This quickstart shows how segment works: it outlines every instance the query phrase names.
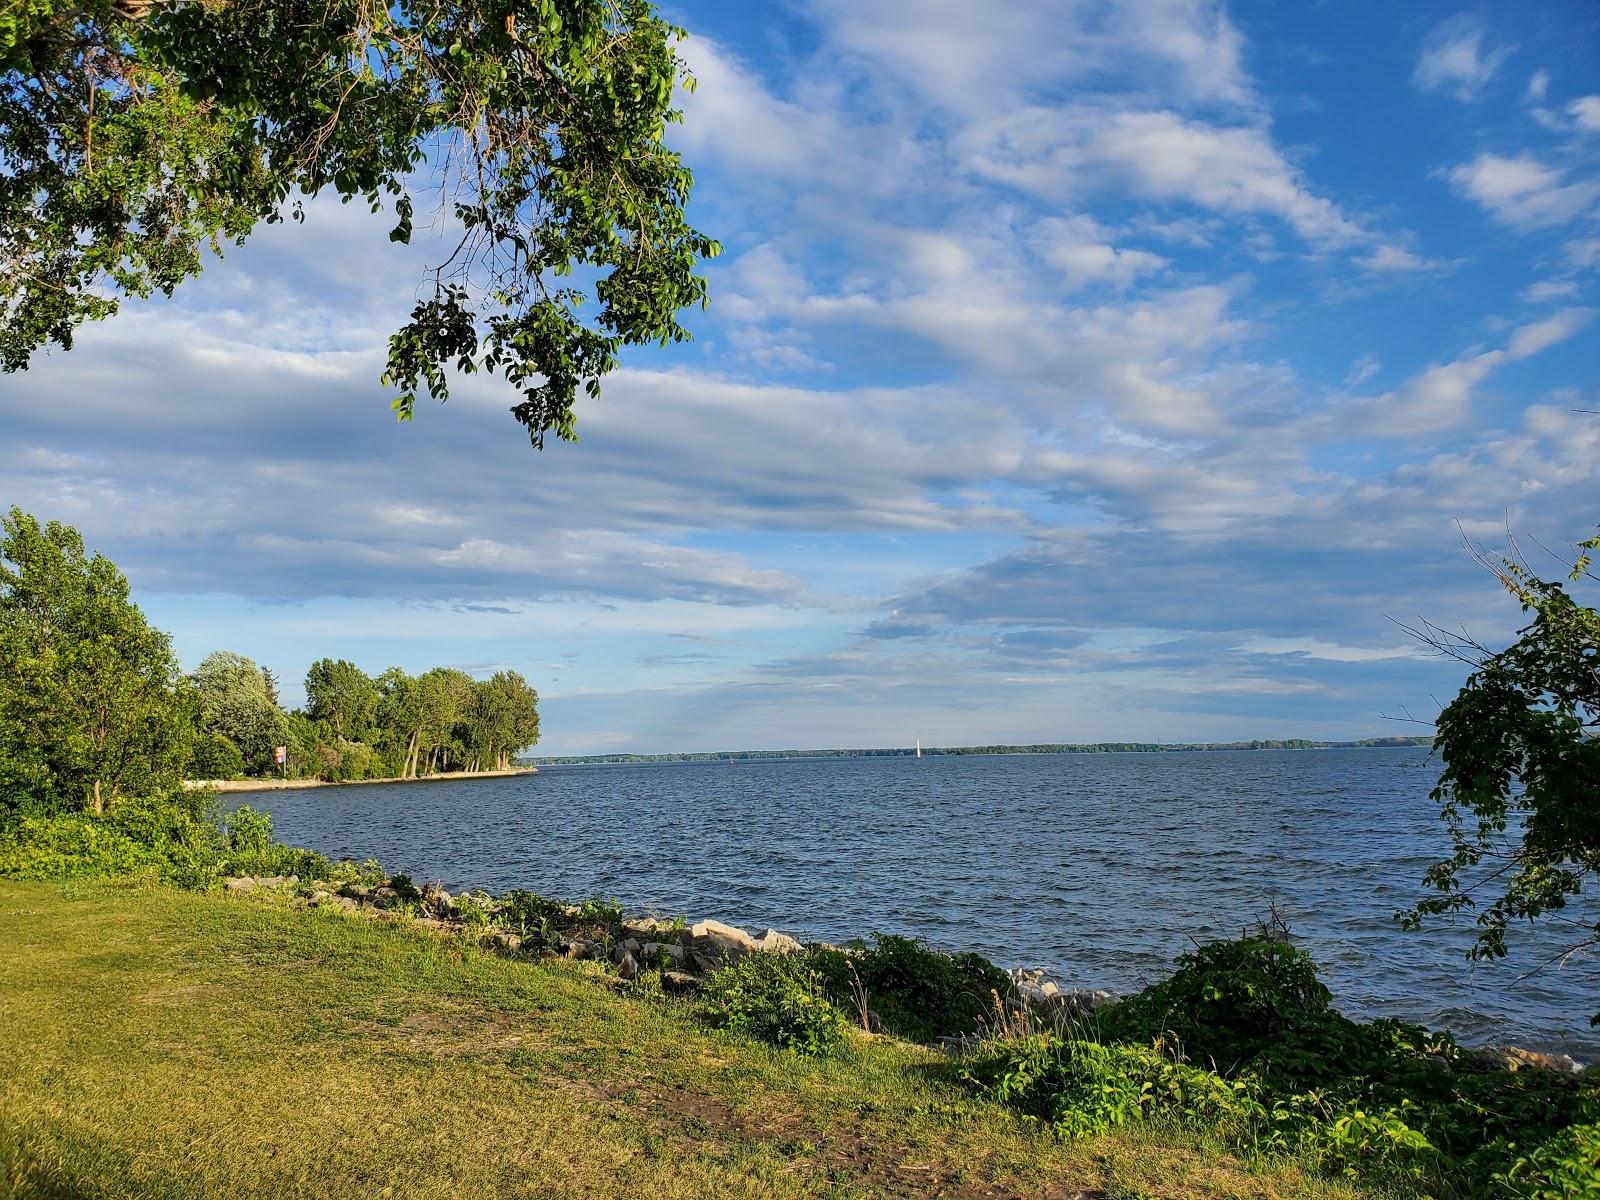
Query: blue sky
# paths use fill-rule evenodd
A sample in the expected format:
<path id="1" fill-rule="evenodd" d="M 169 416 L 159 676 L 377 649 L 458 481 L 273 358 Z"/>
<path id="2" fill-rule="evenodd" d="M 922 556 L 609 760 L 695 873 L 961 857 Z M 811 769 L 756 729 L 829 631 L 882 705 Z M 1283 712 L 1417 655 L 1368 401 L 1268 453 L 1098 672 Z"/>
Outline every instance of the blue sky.
<path id="1" fill-rule="evenodd" d="M 1516 613 L 1460 542 L 1562 546 L 1600 520 L 1600 417 L 1573 410 L 1600 409 L 1600 12 L 1591 4 L 1446 5 L 898 0 L 799 0 L 788 5 L 672 4 L 699 85 L 674 136 L 699 178 L 693 219 L 725 244 L 692 345 L 637 353 L 580 414 L 581 444 L 529 451 L 502 385 L 479 378 L 397 427 L 378 381 L 386 335 L 408 312 L 433 240 L 396 255 L 381 215 L 317 202 L 306 226 L 265 229 L 169 302 L 136 305 L 0 384 L 0 499 L 76 525 L 130 574 L 140 600 L 191 665 L 215 648 L 239 650 L 277 669 L 292 699 L 312 658 L 523 671 L 543 694 L 544 752 L 1284 736 L 1339 737 L 1415 732 L 1384 717 L 1435 713 L 1463 672 L 1422 652 L 1393 622 L 1424 616 L 1494 642 L 1515 629 Z"/>

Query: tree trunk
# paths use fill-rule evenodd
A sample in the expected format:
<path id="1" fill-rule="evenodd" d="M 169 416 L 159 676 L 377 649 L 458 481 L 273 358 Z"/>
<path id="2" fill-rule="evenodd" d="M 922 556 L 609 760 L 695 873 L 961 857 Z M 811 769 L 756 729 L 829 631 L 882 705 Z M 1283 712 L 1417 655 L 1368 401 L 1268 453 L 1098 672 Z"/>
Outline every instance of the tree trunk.
<path id="1" fill-rule="evenodd" d="M 100 779 L 96 778 L 93 783 L 91 807 L 93 812 L 98 815 L 103 813 L 102 784 Z"/>

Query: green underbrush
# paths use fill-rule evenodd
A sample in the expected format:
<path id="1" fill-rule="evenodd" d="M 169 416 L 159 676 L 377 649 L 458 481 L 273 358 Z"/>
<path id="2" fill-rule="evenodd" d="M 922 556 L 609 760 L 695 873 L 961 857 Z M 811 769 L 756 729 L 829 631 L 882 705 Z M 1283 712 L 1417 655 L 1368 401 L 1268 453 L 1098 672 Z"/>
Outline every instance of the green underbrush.
<path id="1" fill-rule="evenodd" d="M 976 954 L 945 954 L 911 938 L 879 936 L 873 942 L 736 956 L 706 977 L 692 1000 L 666 996 L 659 960 L 624 982 L 593 961 L 565 968 L 607 982 L 636 1006 L 670 1006 L 680 1019 L 769 1046 L 791 1061 L 854 1063 L 868 1046 L 962 1038 L 970 1052 L 926 1062 L 921 1071 L 964 1100 L 960 1110 L 1004 1112 L 1053 1144 L 1068 1146 L 1113 1136 L 1200 1140 L 1262 1170 L 1308 1171 L 1380 1195 L 1547 1199 L 1600 1197 L 1600 1081 L 1534 1067 L 1511 1071 L 1441 1034 L 1390 1019 L 1359 1023 L 1337 1012 L 1314 964 L 1278 927 L 1203 946 L 1179 959 L 1174 974 L 1133 996 L 1093 1011 L 1024 1004 L 1004 971 Z M 222 818 L 209 794 L 189 792 L 155 800 L 123 801 L 106 813 L 22 818 L 0 836 L 0 876 L 39 881 L 132 878 L 205 892 L 231 875 L 284 876 L 349 883 L 352 896 L 383 885 L 397 907 L 385 915 L 404 924 L 420 894 L 404 875 L 387 879 L 376 863 L 336 862 L 273 842 L 270 817 L 244 806 Z M 557 954 L 576 939 L 608 949 L 629 935 L 621 906 L 600 899 L 573 906 L 520 890 L 498 900 L 468 893 L 454 899 L 454 941 L 466 945 L 512 934 L 521 959 Z"/>
<path id="2" fill-rule="evenodd" d="M 274 842 L 270 815 L 243 805 L 224 815 L 211 791 L 178 790 L 164 796 L 124 799 L 100 815 L 87 811 L 19 816 L 0 833 L 0 876 L 35 881 L 139 876 L 190 889 L 208 889 L 230 875 L 297 876 L 302 879 L 355 879 L 375 873 L 376 865 L 330 860 L 321 854 Z"/>
<path id="3" fill-rule="evenodd" d="M 1098 1013 L 1081 1027 L 988 1044 L 966 1069 L 975 1088 L 1068 1139 L 1139 1121 L 1212 1129 L 1248 1156 L 1295 1155 L 1319 1169 L 1406 1194 L 1435 1196 L 1584 1197 L 1600 1195 L 1600 1081 L 1536 1067 L 1510 1071 L 1458 1046 L 1450 1036 L 1389 1019 L 1360 1024 L 1336 1012 L 1310 958 L 1276 931 L 1266 930 L 1237 940 L 1203 946 L 1180 959 L 1174 976 Z"/>

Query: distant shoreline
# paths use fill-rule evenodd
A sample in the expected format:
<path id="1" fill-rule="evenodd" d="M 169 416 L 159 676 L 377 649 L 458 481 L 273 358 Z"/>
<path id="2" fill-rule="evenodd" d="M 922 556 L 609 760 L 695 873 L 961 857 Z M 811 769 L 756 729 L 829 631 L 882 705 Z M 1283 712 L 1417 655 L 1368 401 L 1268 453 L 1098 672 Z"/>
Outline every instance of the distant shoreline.
<path id="1" fill-rule="evenodd" d="M 208 789 L 223 793 L 234 793 L 387 784 L 441 782 L 538 774 L 537 768 L 529 766 L 503 770 L 444 772 L 409 778 L 391 777 L 342 781 L 330 781 L 306 779 L 271 779 L 205 780 L 185 781 L 183 786 L 189 790 Z"/>
<path id="2" fill-rule="evenodd" d="M 1348 741 L 1317 741 L 1305 739 L 1275 739 L 1219 743 L 1150 743 L 1116 742 L 948 747 L 921 747 L 922 756 L 956 756 L 1061 754 L 1156 753 L 1269 750 L 1373 749 L 1432 746 L 1431 736 L 1373 738 Z M 540 756 L 524 760 L 540 766 L 669 762 L 726 762 L 868 757 L 915 757 L 918 751 L 912 747 L 865 749 L 756 750 L 642 754 L 616 754 L 581 756 Z"/>

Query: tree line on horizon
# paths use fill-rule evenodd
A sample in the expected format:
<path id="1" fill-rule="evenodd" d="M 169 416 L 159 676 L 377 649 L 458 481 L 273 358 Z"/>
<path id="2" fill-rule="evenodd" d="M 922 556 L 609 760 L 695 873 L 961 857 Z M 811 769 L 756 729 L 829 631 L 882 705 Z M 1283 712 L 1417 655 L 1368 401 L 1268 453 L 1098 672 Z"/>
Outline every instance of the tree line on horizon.
<path id="1" fill-rule="evenodd" d="M 504 768 L 539 736 L 538 695 L 520 674 L 506 669 L 480 681 L 457 669 L 440 667 L 412 676 L 396 666 L 373 678 L 347 660 L 326 658 L 312 664 L 306 678 L 306 707 L 288 712 L 280 705 L 273 675 L 242 655 L 218 651 L 186 675 L 166 633 L 152 626 L 130 595 L 128 580 L 107 557 L 87 554 L 81 534 L 70 525 L 40 520 L 13 506 L 0 520 L 0 829 L 26 813 L 104 812 L 122 798 L 162 795 L 192 778 L 217 779 L 276 772 L 275 747 L 287 748 L 286 776 L 333 781 L 389 777 L 413 778 L 442 771 Z"/>
<path id="2" fill-rule="evenodd" d="M 1017 755 L 1149 753 L 1216 751 L 1307 750 L 1354 748 L 1416 747 L 1432 745 L 1431 736 L 1388 736 L 1345 741 L 1324 741 L 1305 739 L 1264 739 L 1216 743 L 1175 743 L 1119 742 L 1029 744 L 998 744 L 952 747 L 925 746 L 920 749 L 924 756 L 994 756 Z M 917 752 L 910 747 L 887 747 L 641 753 L 622 752 L 594 755 L 540 756 L 533 760 L 538 764 L 561 765 L 643 762 L 696 762 L 834 758 L 911 757 Z"/>
<path id="3" fill-rule="evenodd" d="M 274 673 L 240 654 L 220 650 L 207 657 L 191 675 L 199 705 L 198 737 L 190 762 L 190 778 L 216 779 L 283 774 L 287 777 L 339 781 L 379 778 L 416 778 L 447 771 L 503 770 L 510 767 L 514 754 L 538 740 L 537 693 L 517 671 L 505 670 L 480 680 L 457 668 L 435 667 L 414 676 L 394 666 L 373 677 L 348 660 L 324 658 L 312 663 L 305 678 L 306 705 L 290 711 L 280 705 Z M 287 760 L 280 767 L 274 751 L 284 747 Z"/>

